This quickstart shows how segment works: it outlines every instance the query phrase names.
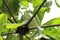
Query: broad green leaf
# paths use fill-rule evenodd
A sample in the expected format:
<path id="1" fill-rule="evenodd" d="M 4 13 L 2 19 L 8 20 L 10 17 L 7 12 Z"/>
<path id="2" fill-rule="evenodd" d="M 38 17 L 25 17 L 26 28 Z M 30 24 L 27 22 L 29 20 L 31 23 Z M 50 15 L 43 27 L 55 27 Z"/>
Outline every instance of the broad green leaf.
<path id="1" fill-rule="evenodd" d="M 37 15 L 40 21 L 41 22 L 44 16 L 45 12 L 49 12 L 50 10 L 50 8 L 46 7 L 42 7 L 40 11 L 39 11 Z"/>
<path id="2" fill-rule="evenodd" d="M 8 30 L 2 26 L 0 26 L 0 32 L 2 32 L 6 33 Z"/>
<path id="3" fill-rule="evenodd" d="M 24 6 L 28 7 L 28 3 L 30 3 L 26 0 L 20 0 L 20 2 L 19 0 L 20 4 L 24 5 Z"/>
<path id="4" fill-rule="evenodd" d="M 2 13 L 1 15 L 0 13 L 0 32 L 7 32 L 7 28 L 6 30 L 5 26 L 7 22 L 7 15 Z"/>
<path id="5" fill-rule="evenodd" d="M 0 40 L 3 40 L 2 36 L 0 36 Z"/>
<path id="6" fill-rule="evenodd" d="M 11 29 L 18 28 L 16 27 L 23 25 L 21 24 L 7 24 L 6 27 L 7 29 Z"/>
<path id="7" fill-rule="evenodd" d="M 0 14 L 0 20 L 4 15 L 5 14 Z"/>
<path id="8" fill-rule="evenodd" d="M 42 25 L 47 25 L 56 24 L 60 24 L 60 18 L 56 18 L 52 19 L 44 24 Z"/>
<path id="9" fill-rule="evenodd" d="M 2 0 L 0 0 L 0 8 L 2 4 Z"/>
<path id="10" fill-rule="evenodd" d="M 1 20 L 4 15 L 5 17 L 5 14 L 0 14 L 0 18 Z"/>
<path id="11" fill-rule="evenodd" d="M 33 2 L 34 7 L 38 7 L 37 6 L 41 5 L 44 0 L 31 0 L 32 4 Z"/>
<path id="12" fill-rule="evenodd" d="M 27 1 L 23 1 L 22 4 L 24 4 L 27 8 L 28 6 L 28 2 Z"/>
<path id="13" fill-rule="evenodd" d="M 35 7 L 40 5 L 43 1 L 44 0 L 35 0 L 37 1 L 33 0 L 20 0 L 20 4 L 22 4 L 26 6 L 28 6 L 28 3 L 31 2 L 32 2 L 32 3 L 34 6 Z"/>
<path id="14" fill-rule="evenodd" d="M 0 25 L 5 25 L 7 22 L 8 18 L 6 14 L 2 13 L 1 15 L 0 13 Z"/>
<path id="15" fill-rule="evenodd" d="M 6 0 L 8 5 L 10 9 L 14 15 L 18 15 L 19 7 L 20 7 L 19 4 L 19 0 Z M 9 12 L 3 2 L 1 7 L 2 8 L 0 8 L 2 12 L 7 13 L 9 13 Z M 9 14 L 9 15 L 10 15 L 11 14 Z"/>
<path id="16" fill-rule="evenodd" d="M 57 40 L 59 40 L 60 38 L 60 27 L 56 26 L 55 27 L 51 27 L 47 28 L 44 29 L 44 33 L 47 35 L 49 35 Z M 51 20 L 44 24 L 45 25 L 57 24 L 60 24 L 60 18 L 55 18 Z"/>
<path id="17" fill-rule="evenodd" d="M 13 34 L 15 35 L 11 34 L 7 36 L 6 40 L 19 40 L 19 36 L 15 34 Z"/>
<path id="18" fill-rule="evenodd" d="M 22 40 L 27 40 L 29 39 L 24 36 L 24 39 Z"/>

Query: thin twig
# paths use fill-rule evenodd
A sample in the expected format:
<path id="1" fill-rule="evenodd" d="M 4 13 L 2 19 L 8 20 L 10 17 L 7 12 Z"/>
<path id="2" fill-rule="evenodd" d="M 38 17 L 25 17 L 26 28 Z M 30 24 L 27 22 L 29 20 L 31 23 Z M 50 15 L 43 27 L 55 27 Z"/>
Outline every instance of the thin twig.
<path id="1" fill-rule="evenodd" d="M 29 30 L 37 29 L 37 27 L 31 27 L 33 28 L 29 28 Z"/>
<path id="2" fill-rule="evenodd" d="M 8 20 L 12 23 L 14 23 L 9 17 Z"/>
<path id="3" fill-rule="evenodd" d="M 54 24 L 50 25 L 46 25 L 40 27 L 45 28 L 51 27 L 60 26 L 60 24 Z"/>
<path id="4" fill-rule="evenodd" d="M 60 26 L 60 24 L 56 24 L 52 25 L 47 25 L 41 26 L 39 27 L 46 28 L 51 27 Z M 1 34 L 3 36 L 11 34 L 18 34 L 14 32 L 13 33 Z M 33 27 L 35 28 L 30 28 L 30 30 L 37 29 L 37 27 Z"/>
<path id="5" fill-rule="evenodd" d="M 19 34 L 20 38 L 20 40 L 23 40 L 23 35 L 21 34 Z"/>
<path id="6" fill-rule="evenodd" d="M 42 28 L 47 28 L 51 27 L 60 26 L 60 24 L 54 24 L 50 25 L 46 25 L 40 26 Z M 30 28 L 29 30 L 37 29 L 37 27 L 32 27 L 34 28 Z"/>
<path id="7" fill-rule="evenodd" d="M 27 23 L 27 25 L 29 25 L 33 19 L 42 7 L 46 1 L 47 0 L 44 0 L 42 4 L 41 4 L 37 10 L 31 18 Z"/>
<path id="8" fill-rule="evenodd" d="M 11 10 L 10 9 L 6 1 L 7 0 L 3 0 L 3 2 L 7 8 L 10 14 L 10 16 L 12 16 L 14 21 L 17 23 L 17 22 L 14 17 Z"/>
<path id="9" fill-rule="evenodd" d="M 2 34 L 0 35 L 5 36 L 11 34 L 18 34 L 14 32 L 10 33 Z"/>

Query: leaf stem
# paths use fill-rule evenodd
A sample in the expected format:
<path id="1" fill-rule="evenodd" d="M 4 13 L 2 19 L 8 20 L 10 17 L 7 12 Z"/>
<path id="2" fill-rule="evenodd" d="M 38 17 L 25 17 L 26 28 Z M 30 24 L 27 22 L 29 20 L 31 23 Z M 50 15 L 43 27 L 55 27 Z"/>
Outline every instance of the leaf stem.
<path id="1" fill-rule="evenodd" d="M 18 34 L 14 32 L 10 32 L 12 33 L 1 34 L 1 36 L 5 36 L 11 34 Z"/>
<path id="2" fill-rule="evenodd" d="M 47 25 L 39 26 L 42 28 L 47 28 L 51 27 L 60 26 L 60 24 L 55 24 L 51 25 Z M 34 28 L 30 28 L 29 30 L 37 29 L 37 27 L 32 27 Z"/>
<path id="3" fill-rule="evenodd" d="M 45 28 L 51 27 L 60 26 L 60 24 L 54 24 L 50 25 L 46 25 L 40 27 Z"/>

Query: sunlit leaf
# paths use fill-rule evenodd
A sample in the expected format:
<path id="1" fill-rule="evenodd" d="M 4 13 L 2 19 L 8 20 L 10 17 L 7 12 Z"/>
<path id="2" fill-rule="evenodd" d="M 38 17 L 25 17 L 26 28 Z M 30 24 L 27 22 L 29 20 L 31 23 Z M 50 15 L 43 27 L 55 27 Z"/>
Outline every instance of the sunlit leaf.
<path id="1" fill-rule="evenodd" d="M 7 23 L 6 28 L 10 29 L 17 28 L 19 26 L 21 26 L 21 24 L 8 24 Z"/>
<path id="2" fill-rule="evenodd" d="M 20 4 L 24 5 L 24 6 L 28 7 L 28 3 L 30 3 L 26 0 L 20 0 Z"/>
<path id="3" fill-rule="evenodd" d="M 2 0 L 0 0 L 0 8 L 2 4 Z"/>
<path id="4" fill-rule="evenodd" d="M 59 40 L 60 38 L 60 27 L 56 26 L 55 27 L 51 27 L 47 28 L 44 29 L 44 33 L 47 35 L 49 35 L 56 39 L 57 40 Z M 57 24 L 60 24 L 60 18 L 56 18 L 54 19 L 53 19 L 44 24 L 45 25 Z"/>
<path id="5" fill-rule="evenodd" d="M 8 30 L 2 26 L 0 26 L 0 32 L 7 32 Z"/>
<path id="6" fill-rule="evenodd" d="M 39 14 L 37 14 L 40 20 L 41 22 L 43 18 L 46 11 L 47 11 L 51 8 L 43 7 L 42 7 L 40 11 L 37 13 Z"/>
<path id="7" fill-rule="evenodd" d="M 47 25 L 56 24 L 60 24 L 60 18 L 55 18 L 49 21 L 42 25 Z"/>
<path id="8" fill-rule="evenodd" d="M 5 26 L 7 22 L 7 15 L 5 14 L 0 14 L 0 32 L 7 32 L 7 28 L 6 30 Z"/>
<path id="9" fill-rule="evenodd" d="M 7 36 L 6 40 L 19 40 L 19 37 L 20 36 L 11 34 Z"/>
<path id="10" fill-rule="evenodd" d="M 36 0 L 31 0 L 32 4 L 33 2 L 34 7 L 36 7 L 40 5 L 41 5 L 44 0 L 38 0 L 34 1 Z"/>
<path id="11" fill-rule="evenodd" d="M 0 36 L 0 40 L 3 40 L 2 36 Z"/>
<path id="12" fill-rule="evenodd" d="M 7 21 L 8 18 L 6 14 L 0 14 L 0 25 L 4 25 L 8 22 Z"/>
<path id="13" fill-rule="evenodd" d="M 43 0 L 35 0 L 37 1 L 33 0 L 20 0 L 20 3 L 26 6 L 28 6 L 28 3 L 31 2 L 34 6 L 35 7 L 40 6 L 38 5 L 42 4 Z"/>

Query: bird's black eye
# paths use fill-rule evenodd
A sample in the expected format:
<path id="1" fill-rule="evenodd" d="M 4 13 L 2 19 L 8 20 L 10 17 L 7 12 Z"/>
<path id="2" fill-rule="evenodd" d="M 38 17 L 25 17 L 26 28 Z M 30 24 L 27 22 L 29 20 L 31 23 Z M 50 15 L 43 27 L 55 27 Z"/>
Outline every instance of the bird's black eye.
<path id="1" fill-rule="evenodd" d="M 16 33 L 18 33 L 24 35 L 29 32 L 29 27 L 27 25 L 23 25 L 23 26 L 18 27 Z"/>

